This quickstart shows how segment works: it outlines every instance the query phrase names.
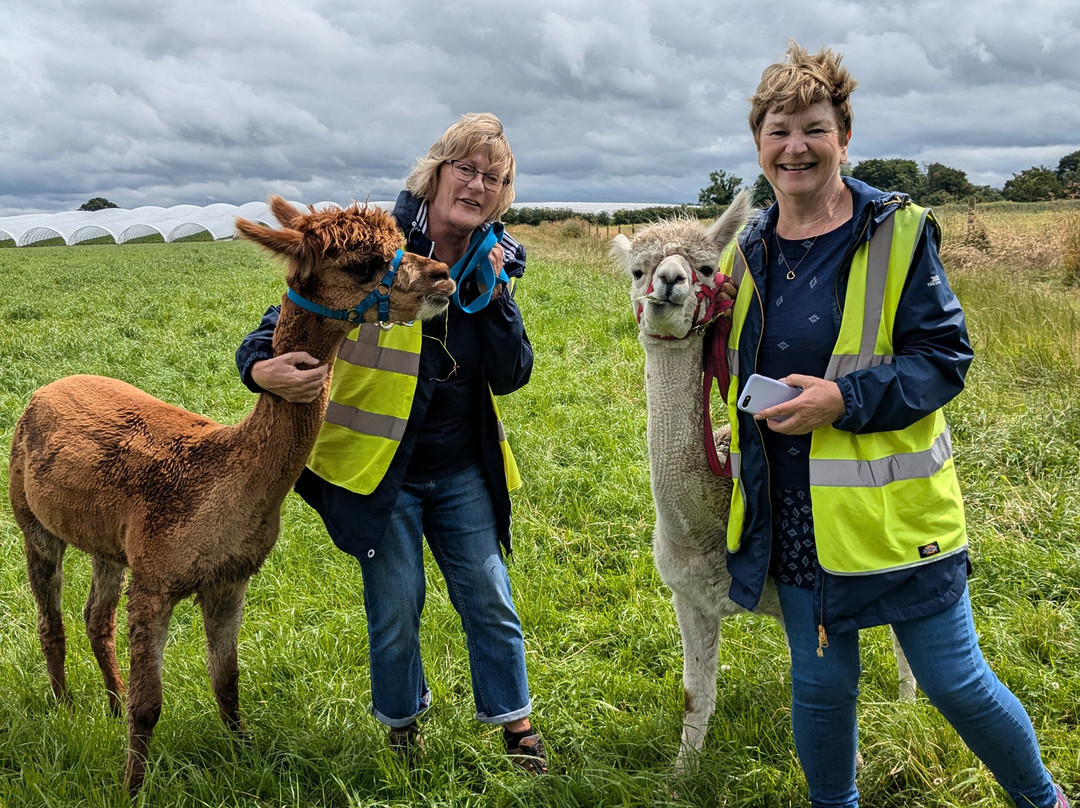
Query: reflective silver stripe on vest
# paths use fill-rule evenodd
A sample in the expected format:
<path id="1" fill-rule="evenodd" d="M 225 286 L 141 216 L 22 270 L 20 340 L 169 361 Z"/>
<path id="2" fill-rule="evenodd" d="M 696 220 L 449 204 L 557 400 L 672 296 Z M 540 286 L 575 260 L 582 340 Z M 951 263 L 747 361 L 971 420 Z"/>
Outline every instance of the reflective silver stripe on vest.
<path id="1" fill-rule="evenodd" d="M 747 265 L 741 250 L 736 244 L 733 259 L 732 280 L 737 289 L 747 269 Z"/>
<path id="2" fill-rule="evenodd" d="M 951 458 L 951 436 L 947 426 L 928 449 L 919 452 L 898 454 L 875 460 L 810 459 L 810 486 L 869 487 L 882 487 L 898 480 L 930 478 Z"/>
<path id="3" fill-rule="evenodd" d="M 365 328 L 360 327 L 356 340 L 346 339 L 339 350 L 338 358 L 348 364 L 413 376 L 418 375 L 420 360 L 419 353 L 378 346 L 380 329 L 376 327 Z"/>
<path id="4" fill-rule="evenodd" d="M 408 420 L 370 412 L 332 401 L 328 404 L 324 419 L 325 421 L 364 434 L 396 441 L 400 441 L 404 433 Z"/>
<path id="5" fill-rule="evenodd" d="M 833 355 L 830 362 L 824 378 L 833 381 L 837 378 L 858 370 L 870 368 L 883 364 L 890 364 L 893 360 L 893 355 L 866 355 L 861 353 L 857 355 Z"/>
<path id="6" fill-rule="evenodd" d="M 740 475 L 741 453 L 737 452 L 729 453 L 729 457 L 732 471 L 732 476 L 734 479 L 738 479 Z"/>
<path id="7" fill-rule="evenodd" d="M 893 361 L 891 356 L 875 356 L 874 349 L 882 315 L 895 220 L 895 215 L 890 215 L 879 227 L 869 242 L 868 247 L 864 316 L 858 356 L 833 354 L 823 378 L 833 380 L 856 370 L 868 368 Z"/>

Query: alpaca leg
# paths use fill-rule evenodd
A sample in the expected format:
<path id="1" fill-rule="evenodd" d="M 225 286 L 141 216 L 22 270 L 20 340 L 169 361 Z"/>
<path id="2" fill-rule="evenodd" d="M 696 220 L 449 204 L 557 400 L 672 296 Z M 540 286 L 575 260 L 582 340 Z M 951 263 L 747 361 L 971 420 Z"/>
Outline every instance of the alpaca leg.
<path id="1" fill-rule="evenodd" d="M 53 695 L 61 702 L 68 702 L 65 672 L 66 638 L 61 606 L 61 596 L 63 579 L 62 562 L 66 546 L 61 540 L 45 529 L 38 520 L 25 509 L 15 509 L 16 518 L 23 531 L 29 583 L 37 605 L 38 613 L 37 627 L 40 644 L 45 658 Z"/>
<path id="2" fill-rule="evenodd" d="M 116 624 L 116 610 L 124 583 L 126 568 L 124 564 L 98 556 L 94 556 L 92 581 L 89 596 L 83 611 L 87 635 L 103 676 L 108 696 L 110 711 L 116 717 L 122 712 L 122 699 L 125 689 L 116 658 L 115 646 Z"/>
<path id="3" fill-rule="evenodd" d="M 207 640 L 208 670 L 222 720 L 233 731 L 243 735 L 246 731 L 239 714 L 237 642 L 243 611 L 247 580 L 238 583 L 220 584 L 200 588 L 199 595 Z"/>
<path id="4" fill-rule="evenodd" d="M 904 652 L 900 645 L 895 633 L 890 626 L 892 642 L 897 661 L 899 681 L 899 697 L 901 701 L 911 701 L 915 699 L 917 684 L 916 679 Z"/>
<path id="5" fill-rule="evenodd" d="M 708 723 L 715 708 L 720 623 L 718 618 L 703 613 L 676 593 L 672 596 L 682 640 L 684 661 L 683 679 L 685 703 L 684 719 L 681 743 L 676 767 L 681 770 L 688 765 L 692 756 L 699 752 L 703 745 Z"/>
<path id="6" fill-rule="evenodd" d="M 138 590 L 133 581 L 128 603 L 130 664 L 128 704 L 128 728 L 129 746 L 126 764 L 124 784 L 130 796 L 134 799 L 144 779 L 149 747 L 154 728 L 160 716 L 162 703 L 162 665 L 169 620 L 175 604 L 168 596 Z"/>

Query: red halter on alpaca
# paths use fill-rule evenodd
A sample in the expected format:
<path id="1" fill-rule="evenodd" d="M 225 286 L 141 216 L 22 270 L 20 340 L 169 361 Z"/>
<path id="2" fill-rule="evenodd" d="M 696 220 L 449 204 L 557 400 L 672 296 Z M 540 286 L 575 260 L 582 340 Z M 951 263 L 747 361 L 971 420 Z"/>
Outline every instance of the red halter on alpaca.
<path id="1" fill-rule="evenodd" d="M 711 424 L 710 407 L 711 392 L 714 379 L 726 403 L 730 382 L 730 371 L 727 359 L 727 338 L 731 329 L 731 316 L 721 319 L 721 315 L 733 306 L 733 300 L 717 300 L 719 289 L 728 277 L 721 274 L 714 289 L 699 288 L 699 301 L 706 296 L 710 301 L 706 309 L 706 330 L 704 334 L 703 379 L 703 413 L 705 449 L 710 469 L 717 476 L 732 477 L 730 454 L 721 465 L 716 448 Z"/>
<path id="2" fill-rule="evenodd" d="M 713 289 L 700 285 L 696 273 L 691 271 L 691 282 L 698 286 L 697 296 L 698 304 L 689 334 L 702 334 L 704 338 L 703 375 L 703 402 L 705 451 L 709 466 L 714 475 L 728 477 L 732 476 L 730 456 L 721 464 L 714 442 L 711 424 L 710 407 L 711 392 L 714 380 L 726 402 L 730 381 L 730 372 L 726 356 L 727 337 L 731 329 L 730 318 L 721 319 L 723 313 L 733 306 L 733 300 L 718 300 L 719 291 L 724 282 L 729 280 L 728 276 L 720 274 Z M 644 305 L 639 301 L 637 305 L 636 318 L 640 325 Z M 649 335 L 659 339 L 671 340 L 685 338 L 663 335 Z M 646 297 L 654 291 L 651 281 L 646 291 Z"/>

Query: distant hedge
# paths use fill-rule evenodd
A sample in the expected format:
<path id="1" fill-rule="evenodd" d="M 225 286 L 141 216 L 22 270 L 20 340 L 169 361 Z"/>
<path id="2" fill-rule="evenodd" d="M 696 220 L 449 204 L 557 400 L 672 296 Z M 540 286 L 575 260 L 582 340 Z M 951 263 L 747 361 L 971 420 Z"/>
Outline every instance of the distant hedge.
<path id="1" fill-rule="evenodd" d="M 567 208 L 549 208 L 523 207 L 512 208 L 503 215 L 502 220 L 507 225 L 537 225 L 543 222 L 555 222 L 573 219 L 581 219 L 596 225 L 645 224 L 678 216 L 686 216 L 704 219 L 715 219 L 725 210 L 725 206 L 715 205 L 684 205 L 656 206 L 637 209 L 618 210 L 612 213 L 605 211 L 597 213 L 580 213 Z"/>

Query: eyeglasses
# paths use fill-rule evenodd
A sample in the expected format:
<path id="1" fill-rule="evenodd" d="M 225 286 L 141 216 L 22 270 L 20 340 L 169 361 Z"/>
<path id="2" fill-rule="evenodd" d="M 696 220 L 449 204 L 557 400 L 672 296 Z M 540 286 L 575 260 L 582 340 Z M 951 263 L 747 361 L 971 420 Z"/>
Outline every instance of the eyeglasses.
<path id="1" fill-rule="evenodd" d="M 451 167 L 453 175 L 468 185 L 477 175 L 481 176 L 484 188 L 489 191 L 496 191 L 509 184 L 509 179 L 493 174 L 481 172 L 471 164 L 457 160 L 448 160 L 447 162 Z"/>

